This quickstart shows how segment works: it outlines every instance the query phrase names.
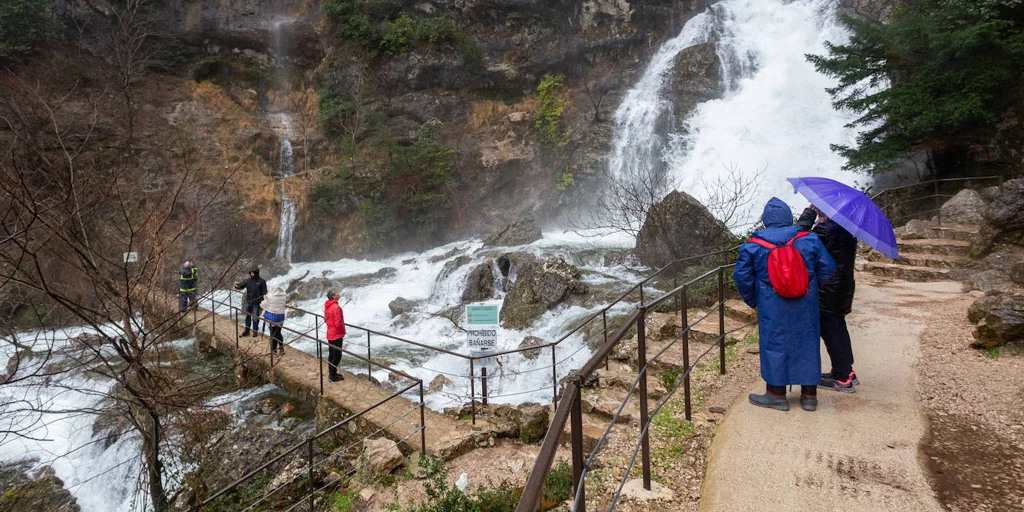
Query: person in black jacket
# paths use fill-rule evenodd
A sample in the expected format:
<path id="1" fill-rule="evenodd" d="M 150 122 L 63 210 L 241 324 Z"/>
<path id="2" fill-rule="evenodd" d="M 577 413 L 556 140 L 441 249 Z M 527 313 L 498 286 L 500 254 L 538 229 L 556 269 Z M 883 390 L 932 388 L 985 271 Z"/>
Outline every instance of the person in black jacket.
<path id="1" fill-rule="evenodd" d="M 250 336 L 250 324 L 252 325 L 251 332 L 252 336 L 258 336 L 260 328 L 261 303 L 268 292 L 266 281 L 259 276 L 259 267 L 253 267 L 249 273 L 250 278 L 241 283 L 236 282 L 234 285 L 235 289 L 245 289 L 245 303 L 244 308 L 246 313 L 245 320 L 245 329 L 241 336 Z"/>
<path id="2" fill-rule="evenodd" d="M 183 312 L 196 304 L 197 273 L 197 269 L 190 260 L 186 260 L 181 268 L 179 272 L 179 310 Z"/>
<path id="3" fill-rule="evenodd" d="M 851 340 L 845 317 L 851 312 L 855 288 L 854 268 L 858 242 L 856 238 L 845 229 L 812 205 L 804 210 L 797 223 L 799 229 L 812 231 L 819 237 L 836 264 L 836 272 L 819 287 L 820 331 L 831 361 L 831 372 L 822 374 L 820 387 L 850 393 L 855 392 L 854 385 L 857 380 L 853 367 L 854 359 Z"/>

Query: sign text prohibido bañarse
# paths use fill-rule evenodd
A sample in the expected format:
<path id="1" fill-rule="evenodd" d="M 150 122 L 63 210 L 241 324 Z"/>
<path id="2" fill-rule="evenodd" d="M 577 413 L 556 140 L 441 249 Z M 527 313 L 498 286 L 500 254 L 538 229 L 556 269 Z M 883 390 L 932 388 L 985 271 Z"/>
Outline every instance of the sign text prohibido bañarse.
<path id="1" fill-rule="evenodd" d="M 497 351 L 498 313 L 498 305 L 467 305 L 466 313 L 467 347 L 476 367 L 481 368 L 493 368 L 496 362 L 494 357 L 487 357 Z"/>

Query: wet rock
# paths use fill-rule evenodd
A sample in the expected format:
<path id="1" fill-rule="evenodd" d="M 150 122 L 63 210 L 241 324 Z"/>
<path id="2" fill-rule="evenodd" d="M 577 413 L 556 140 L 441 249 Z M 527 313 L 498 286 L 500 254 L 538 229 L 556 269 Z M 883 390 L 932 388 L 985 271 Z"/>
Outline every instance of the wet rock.
<path id="1" fill-rule="evenodd" d="M 707 101 L 721 97 L 724 91 L 721 76 L 721 65 L 713 43 L 705 43 L 689 47 L 679 52 L 675 58 L 675 62 L 672 85 L 673 110 L 677 127 L 682 125 L 686 118 L 698 104 Z"/>
<path id="2" fill-rule="evenodd" d="M 975 325 L 974 334 L 977 346 L 988 348 L 1000 346 L 1012 342 L 1018 342 L 1024 339 L 1024 293 L 1002 293 L 994 295 L 987 295 L 975 301 L 968 311 L 968 318 Z"/>
<path id="3" fill-rule="evenodd" d="M 516 264 L 516 278 L 509 289 L 502 306 L 500 314 L 503 326 L 507 328 L 522 329 L 528 327 L 546 311 L 573 295 L 588 294 L 589 288 L 580 280 L 581 274 L 578 268 L 567 263 L 561 257 L 554 257 L 547 260 L 541 265 L 534 263 L 525 264 L 530 258 L 518 258 L 520 263 Z"/>
<path id="4" fill-rule="evenodd" d="M 542 232 L 532 217 L 527 217 L 506 226 L 497 232 L 485 238 L 484 243 L 484 247 L 505 246 L 515 246 L 528 244 L 533 242 L 542 238 Z"/>
<path id="5" fill-rule="evenodd" d="M 611 267 L 621 265 L 635 265 L 638 263 L 635 253 L 631 250 L 612 250 L 605 253 L 603 260 L 603 265 L 606 267 Z"/>
<path id="6" fill-rule="evenodd" d="M 727 412 L 726 408 L 717 406 L 714 406 L 709 408 L 709 412 L 717 414 L 724 414 Z"/>
<path id="7" fill-rule="evenodd" d="M 964 189 L 958 193 L 939 208 L 943 221 L 956 224 L 979 224 L 984 222 L 983 213 L 987 206 L 985 201 L 979 193 L 970 189 Z"/>
<path id="8" fill-rule="evenodd" d="M 494 290 L 494 282 L 492 266 L 490 262 L 486 262 L 480 264 L 471 270 L 467 279 L 465 288 L 462 295 L 462 299 L 463 303 L 484 301 L 492 297 Z"/>
<path id="9" fill-rule="evenodd" d="M 260 401 L 256 406 L 254 411 L 259 414 L 267 415 L 271 414 L 276 411 L 279 405 L 275 399 L 271 397 L 269 397 Z"/>
<path id="10" fill-rule="evenodd" d="M 288 294 L 288 301 L 298 301 L 309 300 L 315 298 L 324 298 L 329 290 L 337 287 L 336 283 L 332 280 L 325 277 L 315 277 L 296 285 L 293 291 Z"/>
<path id="11" fill-rule="evenodd" d="M 440 255 L 429 257 L 427 261 L 430 263 L 436 263 L 453 257 L 461 254 L 465 252 L 467 248 L 461 247 L 456 247 L 445 253 Z"/>
<path id="12" fill-rule="evenodd" d="M 549 414 L 547 408 L 534 403 L 524 403 L 517 407 L 519 414 L 519 425 L 520 441 L 524 443 L 531 444 L 541 441 L 544 437 L 549 425 Z"/>
<path id="13" fill-rule="evenodd" d="M 905 225 L 895 229 L 895 233 L 898 238 L 909 240 L 914 239 L 923 239 L 934 238 L 934 228 L 936 224 L 927 220 L 914 219 L 910 221 Z"/>
<path id="14" fill-rule="evenodd" d="M 286 274 L 291 269 L 291 264 L 286 260 L 282 258 L 278 258 L 272 258 L 261 266 L 261 277 L 268 280 L 272 278 Z"/>
<path id="15" fill-rule="evenodd" d="M 535 336 L 528 336 L 519 344 L 518 348 L 523 349 L 543 345 L 547 343 L 545 340 Z M 536 360 L 540 355 L 540 348 L 535 350 L 528 350 L 521 352 L 522 356 L 530 360 Z"/>
<path id="16" fill-rule="evenodd" d="M 1011 267 L 1010 274 L 1010 278 L 1012 282 L 1018 285 L 1024 285 L 1024 263 L 1016 263 Z"/>
<path id="17" fill-rule="evenodd" d="M 403 314 L 411 312 L 416 308 L 416 302 L 400 297 L 399 297 L 389 303 L 389 308 L 393 318 Z"/>
<path id="18" fill-rule="evenodd" d="M 385 267 L 373 273 L 355 275 L 335 280 L 334 282 L 342 287 L 362 287 L 374 284 L 397 273 L 397 269 L 392 267 Z"/>
<path id="19" fill-rule="evenodd" d="M 434 393 L 442 391 L 446 387 L 455 385 L 448 377 L 440 374 L 433 378 L 429 384 L 428 389 L 428 393 Z"/>
<path id="20" fill-rule="evenodd" d="M 64 487 L 64 483 L 50 466 L 34 467 L 38 461 L 33 460 L 20 462 L 0 464 L 0 510 L 21 511 L 76 512 L 81 510 L 74 496 Z"/>
<path id="21" fill-rule="evenodd" d="M 730 243 L 731 235 L 726 226 L 716 219 L 706 207 L 690 195 L 680 191 L 673 191 L 660 202 L 651 208 L 642 228 L 637 236 L 635 250 L 642 264 L 652 268 L 660 268 L 679 259 L 711 252 Z"/>
<path id="22" fill-rule="evenodd" d="M 400 467 L 404 464 L 404 457 L 395 442 L 389 439 L 383 438 L 376 439 L 368 439 L 364 441 L 364 448 L 360 463 L 360 465 L 366 465 L 368 473 L 375 477 L 382 477 L 388 475 L 396 469 Z"/>

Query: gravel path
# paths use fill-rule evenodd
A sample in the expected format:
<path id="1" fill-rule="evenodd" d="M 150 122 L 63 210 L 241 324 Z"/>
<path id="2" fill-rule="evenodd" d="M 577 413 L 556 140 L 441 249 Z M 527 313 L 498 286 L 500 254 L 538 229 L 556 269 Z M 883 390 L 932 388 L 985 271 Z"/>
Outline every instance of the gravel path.
<path id="1" fill-rule="evenodd" d="M 919 448 L 927 433 L 927 418 L 919 399 L 918 380 L 912 367 L 919 355 L 919 343 L 938 304 L 960 301 L 964 295 L 958 282 L 910 283 L 859 273 L 855 311 L 849 318 L 858 374 L 863 382 L 854 395 L 821 390 L 819 411 L 812 413 L 801 411 L 794 395 L 790 394 L 793 408 L 787 413 L 751 406 L 744 395 L 732 406 L 713 443 L 699 509 L 710 511 L 798 510 L 802 511 L 867 510 L 931 511 L 942 509 L 931 488 L 928 470 L 922 462 Z M 750 387 L 750 392 L 763 392 L 763 382 Z"/>

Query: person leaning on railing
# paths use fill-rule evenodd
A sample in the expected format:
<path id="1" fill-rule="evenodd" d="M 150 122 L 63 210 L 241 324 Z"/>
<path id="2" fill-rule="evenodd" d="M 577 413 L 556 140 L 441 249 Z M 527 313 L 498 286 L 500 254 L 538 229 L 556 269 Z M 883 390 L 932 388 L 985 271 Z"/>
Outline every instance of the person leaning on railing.
<path id="1" fill-rule="evenodd" d="M 329 378 L 330 382 L 335 382 L 345 380 L 338 368 L 341 360 L 343 339 L 346 333 L 343 311 L 338 302 L 341 294 L 336 290 L 330 290 L 327 294 L 327 299 L 324 305 L 324 318 L 327 329 L 327 337 L 329 345 L 329 354 L 328 358 Z"/>
<path id="2" fill-rule="evenodd" d="M 262 301 L 261 306 L 265 323 L 270 326 L 271 350 L 272 353 L 277 353 L 282 356 L 284 355 L 284 345 L 282 333 L 283 323 L 285 319 L 286 301 L 286 292 L 279 286 L 274 286 Z"/>

